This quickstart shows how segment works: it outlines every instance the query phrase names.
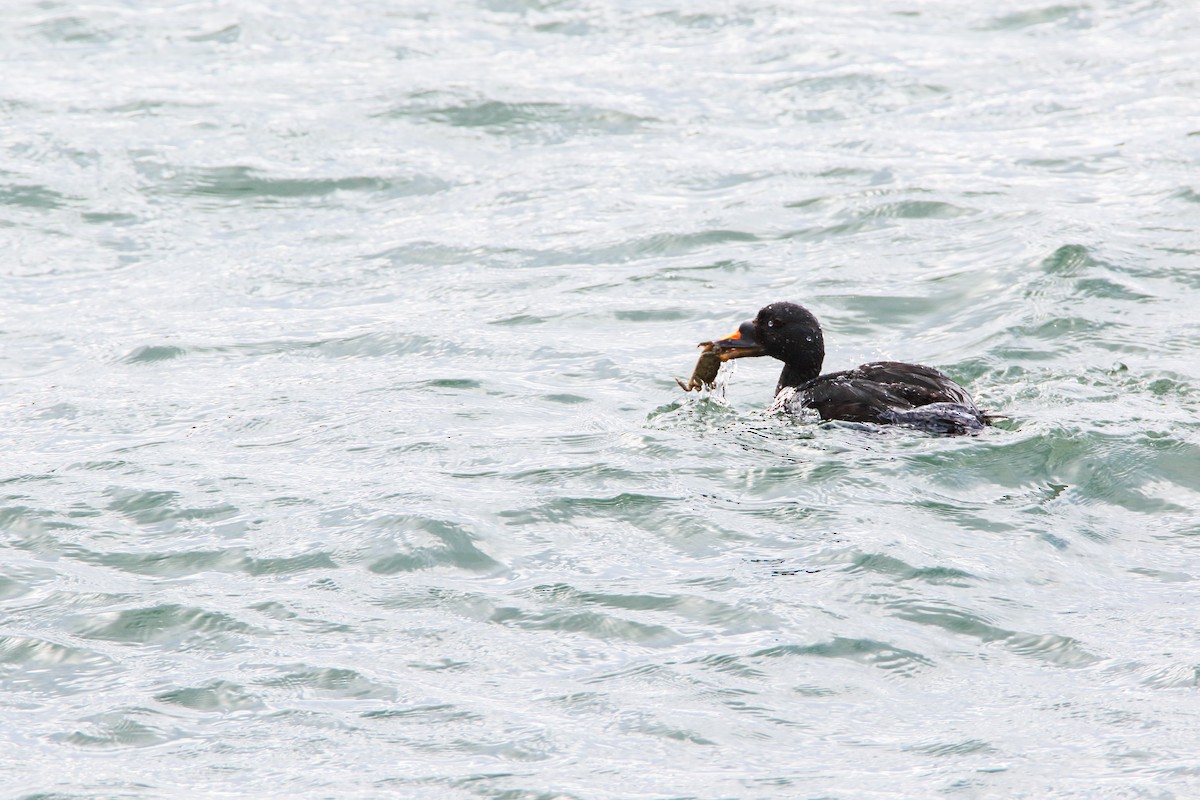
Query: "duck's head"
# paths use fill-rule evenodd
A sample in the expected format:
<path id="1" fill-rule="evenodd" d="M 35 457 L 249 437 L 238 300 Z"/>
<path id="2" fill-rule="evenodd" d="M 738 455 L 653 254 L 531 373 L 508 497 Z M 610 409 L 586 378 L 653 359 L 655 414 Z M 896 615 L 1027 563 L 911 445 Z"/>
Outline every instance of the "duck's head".
<path id="1" fill-rule="evenodd" d="M 713 342 L 713 351 L 724 361 L 746 357 L 770 356 L 784 362 L 786 366 L 780 380 L 780 386 L 796 386 L 819 375 L 824 356 L 823 336 L 819 323 L 809 311 L 797 304 L 785 301 L 772 303 L 762 308 L 754 319 L 743 322 L 733 335 Z"/>

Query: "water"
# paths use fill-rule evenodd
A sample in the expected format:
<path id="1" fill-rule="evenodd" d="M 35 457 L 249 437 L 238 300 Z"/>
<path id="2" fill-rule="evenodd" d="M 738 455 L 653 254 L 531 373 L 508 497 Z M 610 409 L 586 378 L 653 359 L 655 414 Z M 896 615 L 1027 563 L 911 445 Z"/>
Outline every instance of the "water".
<path id="1" fill-rule="evenodd" d="M 1200 575 L 1200 304 L 1196 12 L 1188 2 L 700 4 L 564 2 L 12 3 L 0 10 L 0 241 L 3 245 L 0 642 L 0 773 L 6 797 L 607 798 L 1194 797 L 1200 789 L 1200 634 L 1195 613 Z M 825 323 L 829 370 L 884 357 L 937 365 L 1006 419 L 982 436 L 950 439 L 781 418 L 766 411 L 778 370 L 763 360 L 739 362 L 720 397 L 683 395 L 672 378 L 690 374 L 698 341 L 724 334 L 775 299 L 803 301 Z"/>

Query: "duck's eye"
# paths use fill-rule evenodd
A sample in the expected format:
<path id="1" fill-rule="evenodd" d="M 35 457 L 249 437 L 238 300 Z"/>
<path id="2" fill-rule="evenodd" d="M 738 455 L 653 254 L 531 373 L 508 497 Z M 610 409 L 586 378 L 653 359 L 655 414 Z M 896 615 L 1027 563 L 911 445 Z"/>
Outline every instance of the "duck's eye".
<path id="1" fill-rule="evenodd" d="M 768 319 L 770 320 L 767 320 L 766 324 L 768 328 L 772 328 L 776 326 L 776 321 L 772 319 Z"/>

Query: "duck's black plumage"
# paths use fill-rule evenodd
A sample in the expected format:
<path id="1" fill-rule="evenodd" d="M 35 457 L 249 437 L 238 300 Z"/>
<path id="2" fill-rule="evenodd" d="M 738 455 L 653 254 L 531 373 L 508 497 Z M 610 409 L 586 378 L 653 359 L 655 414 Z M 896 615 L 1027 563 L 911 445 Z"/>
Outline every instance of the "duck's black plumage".
<path id="1" fill-rule="evenodd" d="M 723 360 L 766 355 L 785 362 L 776 389 L 776 396 L 788 389 L 794 390 L 792 402 L 817 411 L 822 419 L 903 425 L 939 433 L 972 433 L 991 423 L 989 416 L 978 409 L 969 393 L 941 372 L 930 367 L 899 362 L 874 362 L 844 371 L 820 374 L 824 358 L 823 334 L 816 318 L 804 308 L 791 302 L 775 302 L 762 308 L 754 320 L 743 323 L 735 335 L 713 343 L 713 348 Z"/>

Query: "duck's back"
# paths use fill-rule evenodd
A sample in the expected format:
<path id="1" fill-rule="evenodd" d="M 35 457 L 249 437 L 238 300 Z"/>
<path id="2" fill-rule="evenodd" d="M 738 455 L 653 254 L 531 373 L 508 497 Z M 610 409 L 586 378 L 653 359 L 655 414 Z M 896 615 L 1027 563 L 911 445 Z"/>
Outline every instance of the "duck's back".
<path id="1" fill-rule="evenodd" d="M 815 409 L 823 419 L 907 425 L 937 432 L 964 432 L 963 428 L 977 430 L 988 423 L 988 417 L 978 410 L 968 392 L 938 370 L 926 366 L 896 362 L 872 362 L 853 369 L 822 375 L 798 387 L 797 393 L 803 406 Z"/>

